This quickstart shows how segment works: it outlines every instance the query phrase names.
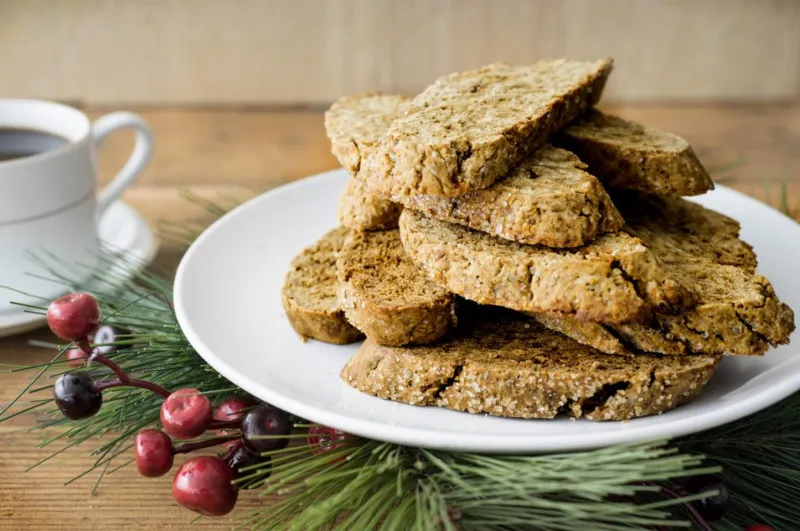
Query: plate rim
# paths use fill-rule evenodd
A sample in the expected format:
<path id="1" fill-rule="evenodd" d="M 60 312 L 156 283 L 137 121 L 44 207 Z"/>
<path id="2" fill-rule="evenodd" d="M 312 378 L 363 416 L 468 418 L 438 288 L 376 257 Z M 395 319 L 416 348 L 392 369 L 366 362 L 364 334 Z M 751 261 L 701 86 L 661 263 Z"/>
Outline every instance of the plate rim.
<path id="1" fill-rule="evenodd" d="M 315 181 L 338 178 L 347 174 L 345 169 L 335 169 L 305 177 L 270 190 L 241 204 L 210 225 L 190 246 L 182 258 L 177 269 L 173 286 L 175 314 L 182 331 L 195 350 L 207 363 L 224 377 L 247 392 L 288 412 L 317 423 L 334 427 L 360 436 L 411 446 L 420 446 L 420 440 L 426 440 L 425 448 L 444 448 L 457 451 L 471 451 L 491 453 L 524 453 L 531 454 L 555 451 L 574 451 L 595 449 L 620 444 L 630 444 L 633 439 L 640 441 L 670 439 L 714 428 L 754 414 L 800 390 L 800 354 L 769 370 L 792 368 L 791 376 L 760 392 L 692 417 L 675 421 L 637 427 L 623 421 L 627 429 L 604 433 L 593 433 L 591 437 L 577 437 L 573 434 L 546 435 L 524 434 L 505 434 L 501 437 L 472 432 L 468 437 L 452 432 L 435 432 L 425 429 L 391 425 L 391 436 L 385 436 L 386 424 L 374 421 L 358 419 L 336 412 L 322 409 L 274 391 L 234 369 L 208 346 L 190 323 L 183 294 L 184 280 L 194 256 L 219 227 L 274 196 L 289 192 L 297 187 L 312 186 Z M 723 185 L 717 185 L 718 190 L 734 194 L 737 198 L 773 211 L 787 219 L 791 219 L 764 203 Z M 524 422 L 522 418 L 509 421 Z"/>

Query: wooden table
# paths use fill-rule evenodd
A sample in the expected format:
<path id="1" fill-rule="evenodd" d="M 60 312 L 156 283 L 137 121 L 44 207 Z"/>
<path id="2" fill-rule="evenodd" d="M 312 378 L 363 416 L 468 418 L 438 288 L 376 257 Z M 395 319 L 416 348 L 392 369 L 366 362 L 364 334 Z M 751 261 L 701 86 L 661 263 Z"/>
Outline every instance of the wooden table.
<path id="1" fill-rule="evenodd" d="M 180 188 L 207 197 L 233 196 L 242 200 L 270 187 L 335 167 L 323 129 L 320 111 L 216 110 L 144 110 L 139 111 L 154 128 L 157 147 L 154 160 L 138 184 L 125 195 L 125 200 L 141 211 L 153 226 L 202 216 L 201 210 L 180 197 Z M 27 431 L 36 418 L 27 414 L 0 425 L 0 530 L 59 529 L 105 530 L 119 528 L 188 529 L 193 516 L 172 503 L 169 477 L 146 481 L 131 466 L 105 478 L 94 496 L 89 493 L 98 475 L 90 475 L 66 488 L 61 485 L 87 468 L 91 459 L 79 449 L 25 474 L 26 469 L 51 452 L 33 448 L 44 434 Z M 717 181 L 764 200 L 769 195 L 777 205 L 781 182 L 786 182 L 788 204 L 796 218 L 800 213 L 800 106 L 646 106 L 613 109 L 623 116 L 680 134 L 691 141 Z M 50 337 L 46 331 L 40 331 L 0 341 L 0 363 L 29 364 L 45 362 L 52 354 L 47 350 L 26 346 L 29 339 Z M 110 140 L 100 157 L 101 180 L 107 181 L 129 153 L 131 138 L 121 135 Z M 6 404 L 30 378 L 28 373 L 0 373 L 0 405 Z M 158 263 L 173 269 L 181 256 L 178 248 L 165 244 L 157 258 Z M 191 529 L 230 529 L 228 520 L 202 519 Z M 240 498 L 238 512 L 264 502 L 250 492 Z M 90 109 L 90 115 L 101 116 L 103 109 Z"/>

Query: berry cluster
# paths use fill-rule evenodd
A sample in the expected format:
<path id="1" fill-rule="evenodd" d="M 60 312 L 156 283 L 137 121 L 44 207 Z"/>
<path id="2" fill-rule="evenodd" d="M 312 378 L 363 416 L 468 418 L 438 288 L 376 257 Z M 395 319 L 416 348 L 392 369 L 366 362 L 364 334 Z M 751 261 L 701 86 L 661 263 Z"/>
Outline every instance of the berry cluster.
<path id="1" fill-rule="evenodd" d="M 97 362 L 111 369 L 117 378 L 97 382 L 87 371 L 75 371 L 61 375 L 54 385 L 55 403 L 68 419 L 78 420 L 90 417 L 98 412 L 103 402 L 103 390 L 114 387 L 127 386 L 147 389 L 163 397 L 160 413 L 162 429 L 144 429 L 135 436 L 135 460 L 139 473 L 146 477 L 160 477 L 172 469 L 175 455 L 220 445 L 227 451 L 224 455 L 195 457 L 186 461 L 175 473 L 172 490 L 175 500 L 182 506 L 207 516 L 222 516 L 234 509 L 239 489 L 233 482 L 244 477 L 251 466 L 258 465 L 260 478 L 265 478 L 264 466 L 271 458 L 261 454 L 283 449 L 288 445 L 294 425 L 290 415 L 277 408 L 256 402 L 246 397 L 230 397 L 214 409 L 209 399 L 197 389 L 180 389 L 172 392 L 154 383 L 132 378 L 107 356 L 116 350 L 115 344 L 124 331 L 111 326 L 100 326 L 101 316 L 97 300 L 89 293 L 75 293 L 53 301 L 47 309 L 48 326 L 58 336 L 75 344 L 67 352 L 67 363 L 75 368 Z M 338 430 L 315 426 L 310 429 L 308 440 L 315 454 L 340 447 L 347 436 Z M 216 437 L 177 445 L 172 441 L 199 437 L 209 431 L 216 431 Z"/>

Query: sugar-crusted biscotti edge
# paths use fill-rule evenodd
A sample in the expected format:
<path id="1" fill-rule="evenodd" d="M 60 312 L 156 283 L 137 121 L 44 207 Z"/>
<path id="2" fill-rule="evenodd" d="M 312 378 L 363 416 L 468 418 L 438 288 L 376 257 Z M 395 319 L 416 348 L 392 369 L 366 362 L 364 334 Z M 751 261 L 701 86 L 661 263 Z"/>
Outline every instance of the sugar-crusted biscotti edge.
<path id="1" fill-rule="evenodd" d="M 314 244 L 308 247 L 293 259 L 284 281 L 281 293 L 283 306 L 290 324 L 300 336 L 338 345 L 352 343 L 364 336 L 346 320 L 344 313 L 339 306 L 336 281 L 336 261 L 337 255 L 349 230 L 340 227 L 329 232 Z"/>
<path id="2" fill-rule="evenodd" d="M 438 406 L 465 412 L 520 418 L 553 418 L 560 414 L 597 420 L 623 420 L 660 413 L 691 400 L 711 378 L 720 360 L 720 356 L 692 356 L 665 358 L 650 356 L 623 357 L 601 354 L 536 324 L 508 323 L 500 325 L 514 336 L 510 339 L 503 333 L 497 337 L 478 322 L 475 333 L 486 336 L 470 346 L 469 339 L 457 338 L 439 345 L 396 348 L 381 346 L 367 340 L 343 368 L 341 376 L 346 383 L 363 392 L 386 399 L 421 406 Z M 553 357 L 564 357 L 560 362 L 553 362 Z"/>
<path id="3" fill-rule="evenodd" d="M 608 325 L 576 321 L 551 315 L 538 315 L 537 319 L 551 328 L 604 352 L 622 353 L 639 352 L 655 352 L 664 354 L 721 353 L 740 355 L 762 355 L 769 347 L 785 344 L 795 327 L 793 310 L 779 300 L 768 280 L 755 272 L 756 260 L 752 247 L 739 239 L 739 224 L 729 217 L 677 197 L 656 197 L 652 195 L 631 192 L 614 196 L 629 223 L 624 230 L 641 238 L 658 258 L 666 271 L 681 284 L 692 287 L 698 306 L 673 314 L 655 314 L 649 323 Z"/>
<path id="4" fill-rule="evenodd" d="M 594 177 L 584 171 L 585 165 L 573 154 L 565 150 L 546 145 L 513 169 L 508 176 L 486 188 L 452 198 L 432 195 L 401 195 L 393 197 L 405 206 L 441 220 L 459 224 L 513 241 L 556 247 L 578 247 L 594 239 L 598 234 L 617 231 L 622 228 L 624 221 L 603 187 Z M 371 176 L 363 176 L 369 185 Z"/>
<path id="5" fill-rule="evenodd" d="M 351 232 L 346 239 L 337 262 L 339 285 L 339 302 L 349 322 L 376 343 L 395 346 L 410 344 L 423 344 L 435 341 L 453 329 L 457 324 L 455 296 L 428 281 L 405 254 L 397 230 L 365 233 Z"/>
<path id="6" fill-rule="evenodd" d="M 662 195 L 679 195 L 688 196 L 702 194 L 714 188 L 713 181 L 688 142 L 679 136 L 664 132 L 591 109 L 584 117 L 564 129 L 556 139 L 557 144 L 576 153 L 589 166 L 591 173 L 597 176 L 608 187 L 632 189 Z"/>
<path id="7" fill-rule="evenodd" d="M 363 156 L 379 145 L 392 122 L 407 112 L 411 104 L 411 99 L 398 95 L 387 95 L 374 92 L 345 96 L 336 101 L 325 113 L 324 122 L 327 135 L 330 139 L 332 152 L 342 166 L 354 174 L 359 170 Z"/>
<path id="8" fill-rule="evenodd" d="M 692 294 L 663 271 L 660 263 L 640 240 L 623 232 L 601 236 L 593 242 L 577 249 L 563 250 L 527 245 L 501 240 L 487 234 L 425 216 L 406 208 L 400 216 L 400 233 L 407 254 L 435 283 L 456 294 L 481 304 L 500 306 L 520 311 L 553 313 L 582 320 L 615 324 L 643 320 L 654 308 L 663 311 L 677 311 L 694 303 Z"/>
<path id="9" fill-rule="evenodd" d="M 544 61 L 524 67 L 493 65 L 440 78 L 413 100 L 411 112 L 393 122 L 381 146 L 362 161 L 361 168 L 375 174 L 383 197 L 423 194 L 453 197 L 489 186 L 534 151 L 545 144 L 551 135 L 598 101 L 612 67 L 612 59 L 603 59 L 592 62 Z"/>
<path id="10" fill-rule="evenodd" d="M 379 198 L 369 193 L 361 179 L 351 178 L 347 183 L 338 201 L 337 208 L 337 217 L 340 224 L 351 229 L 360 231 L 396 229 L 403 206 L 385 199 Z"/>

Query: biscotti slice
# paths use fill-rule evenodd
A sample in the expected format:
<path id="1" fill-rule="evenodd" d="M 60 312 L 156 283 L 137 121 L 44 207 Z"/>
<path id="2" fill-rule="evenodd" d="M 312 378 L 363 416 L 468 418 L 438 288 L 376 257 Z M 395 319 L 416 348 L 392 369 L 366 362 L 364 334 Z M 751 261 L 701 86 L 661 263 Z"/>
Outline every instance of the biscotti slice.
<path id="1" fill-rule="evenodd" d="M 509 240 L 552 247 L 577 247 L 594 239 L 598 234 L 618 231 L 624 222 L 605 190 L 596 178 L 584 171 L 585 166 L 573 153 L 547 145 L 510 171 L 509 175 L 486 188 L 452 198 L 433 195 L 400 195 L 392 198 L 407 207 L 424 213 L 432 217 L 492 234 Z M 379 183 L 374 183 L 368 174 L 363 178 L 372 186 L 380 188 Z"/>
<path id="2" fill-rule="evenodd" d="M 754 272 L 758 262 L 751 246 L 739 239 L 740 225 L 734 219 L 679 197 L 657 196 L 651 194 L 629 191 L 615 191 L 612 199 L 623 214 L 626 221 L 625 231 L 644 240 L 663 262 L 680 262 L 688 258 L 702 258 L 723 265 L 734 265 Z"/>
<path id="3" fill-rule="evenodd" d="M 397 230 L 377 232 L 351 232 L 342 249 L 337 263 L 339 279 L 339 300 L 348 320 L 374 342 L 386 345 L 422 344 L 434 342 L 456 326 L 455 298 L 452 294 L 432 283 L 417 268 L 405 253 Z"/>
<path id="4" fill-rule="evenodd" d="M 414 99 L 409 113 L 393 121 L 379 148 L 362 160 L 361 171 L 375 172 L 375 180 L 381 184 L 382 197 L 423 194 L 453 197 L 489 186 L 546 143 L 549 137 L 598 101 L 612 66 L 610 58 L 589 62 L 559 60 L 541 61 L 528 66 L 493 65 L 440 78 Z"/>
<path id="5" fill-rule="evenodd" d="M 304 338 L 311 338 L 328 343 L 341 344 L 348 344 L 359 340 L 363 335 L 346 320 L 345 316 L 339 305 L 337 292 L 336 267 L 337 256 L 349 231 L 344 228 L 338 228 L 329 232 L 313 245 L 307 248 L 292 260 L 282 288 L 282 303 L 290 323 L 297 333 Z"/>
<path id="6" fill-rule="evenodd" d="M 613 324 L 643 320 L 654 308 L 660 311 L 677 311 L 692 303 L 692 294 L 670 277 L 642 241 L 623 232 L 602 235 L 587 245 L 574 249 L 556 249 L 501 240 L 485 233 L 425 216 L 406 208 L 400 217 L 400 229 L 404 247 L 411 258 L 437 284 L 467 299 L 483 304 L 501 306 L 521 311 L 554 313 L 583 320 Z"/>
<path id="7" fill-rule="evenodd" d="M 756 259 L 751 247 L 739 239 L 739 224 L 733 219 L 680 198 L 655 197 L 645 194 L 630 193 L 614 196 L 628 221 L 625 230 L 642 238 L 670 275 L 683 285 L 691 286 L 696 296 L 697 306 L 675 315 L 656 314 L 649 324 L 603 325 L 566 319 L 551 315 L 536 315 L 537 319 L 547 326 L 583 343 L 608 353 L 654 352 L 666 354 L 721 353 L 744 355 L 761 355 L 770 347 L 786 343 L 795 327 L 793 311 L 778 299 L 769 281 L 755 272 Z"/>
<path id="8" fill-rule="evenodd" d="M 376 197 L 367 192 L 364 182 L 360 179 L 351 178 L 347 183 L 339 199 L 337 207 L 337 217 L 340 224 L 351 229 L 359 231 L 397 229 L 400 214 L 403 206 L 388 200 Z"/>
<path id="9" fill-rule="evenodd" d="M 654 355 L 627 357 L 603 354 L 519 316 L 484 316 L 461 327 L 450 340 L 433 345 L 396 348 L 381 346 L 367 340 L 343 368 L 341 376 L 346 383 L 361 391 L 381 398 L 422 406 L 438 406 L 460 411 L 508 417 L 549 419 L 561 414 L 595 420 L 625 420 L 664 412 L 692 399 L 712 377 L 721 356 L 662 357 Z"/>
<path id="10" fill-rule="evenodd" d="M 715 188 L 711 178 L 687 141 L 676 135 L 664 132 L 593 110 L 566 129 L 557 138 L 557 143 L 575 153 L 589 165 L 590 172 L 610 187 L 632 189 L 656 194 L 699 195 Z"/>
<path id="11" fill-rule="evenodd" d="M 380 144 L 393 121 L 407 113 L 411 105 L 411 99 L 398 95 L 387 95 L 376 93 L 363 93 L 343 97 L 336 101 L 325 113 L 324 122 L 327 135 L 331 142 L 332 152 L 342 166 L 354 174 L 358 171 L 365 153 L 375 149 Z"/>

